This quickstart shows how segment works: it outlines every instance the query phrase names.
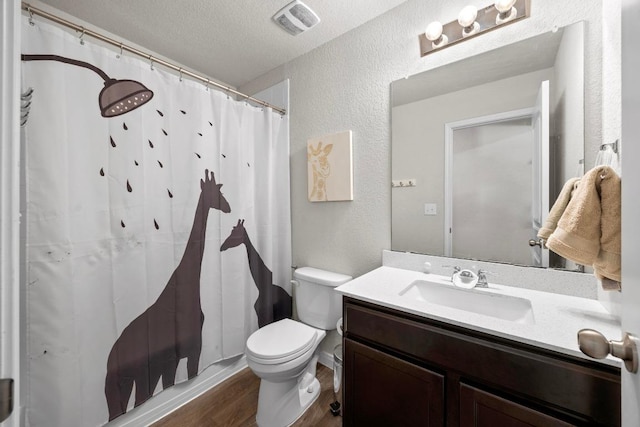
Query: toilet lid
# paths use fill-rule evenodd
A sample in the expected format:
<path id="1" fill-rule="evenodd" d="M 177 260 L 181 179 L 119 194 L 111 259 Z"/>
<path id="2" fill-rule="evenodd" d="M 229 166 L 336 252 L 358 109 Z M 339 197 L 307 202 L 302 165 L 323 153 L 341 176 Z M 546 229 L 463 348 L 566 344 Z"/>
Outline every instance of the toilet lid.
<path id="1" fill-rule="evenodd" d="M 248 356 L 258 359 L 263 363 L 267 364 L 272 363 L 282 363 L 295 358 L 309 350 L 314 345 L 316 334 L 315 329 L 302 323 L 288 319 L 284 319 L 265 326 L 256 331 L 248 338 L 246 346 Z"/>

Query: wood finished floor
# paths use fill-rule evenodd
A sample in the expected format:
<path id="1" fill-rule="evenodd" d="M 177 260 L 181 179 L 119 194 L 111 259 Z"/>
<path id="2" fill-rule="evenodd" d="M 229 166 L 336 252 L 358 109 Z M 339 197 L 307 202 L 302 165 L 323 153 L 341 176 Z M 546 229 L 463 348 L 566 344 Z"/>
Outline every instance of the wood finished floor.
<path id="1" fill-rule="evenodd" d="M 204 394 L 155 423 L 151 427 L 233 427 L 237 426 L 248 427 L 257 426 L 255 419 L 257 408 L 258 392 L 260 380 L 248 367 Z M 317 377 L 321 385 L 321 393 L 317 400 L 293 426 L 298 427 L 342 427 L 342 417 L 334 417 L 329 411 L 329 405 L 333 400 L 333 371 L 325 366 L 318 364 Z"/>

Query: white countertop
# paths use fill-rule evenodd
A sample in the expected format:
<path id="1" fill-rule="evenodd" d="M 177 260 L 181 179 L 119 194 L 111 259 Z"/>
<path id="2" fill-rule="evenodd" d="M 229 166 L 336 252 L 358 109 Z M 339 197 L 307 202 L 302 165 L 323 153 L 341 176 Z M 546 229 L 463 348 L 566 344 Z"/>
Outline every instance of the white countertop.
<path id="1" fill-rule="evenodd" d="M 525 298 L 531 301 L 534 319 L 534 323 L 519 323 L 498 318 L 399 296 L 414 280 L 426 280 L 433 279 L 442 282 L 443 276 L 428 274 L 414 271 L 382 266 L 335 289 L 339 292 L 350 297 L 431 319 L 445 322 L 459 326 L 570 355 L 614 366 L 621 366 L 620 360 L 610 356 L 605 359 L 597 360 L 588 357 L 579 350 L 577 342 L 577 332 L 584 328 L 596 329 L 610 339 L 618 340 L 622 336 L 619 322 L 596 300 L 489 283 L 489 288 L 474 288 L 478 291 Z"/>

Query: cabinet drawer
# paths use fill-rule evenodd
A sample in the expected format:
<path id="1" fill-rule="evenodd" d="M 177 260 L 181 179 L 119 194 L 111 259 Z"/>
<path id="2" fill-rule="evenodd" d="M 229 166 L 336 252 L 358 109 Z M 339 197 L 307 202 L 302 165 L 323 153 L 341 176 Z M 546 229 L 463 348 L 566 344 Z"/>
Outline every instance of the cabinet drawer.
<path id="1" fill-rule="evenodd" d="M 438 370 L 454 373 L 467 382 L 486 384 L 490 389 L 531 402 L 537 407 L 544 407 L 589 423 L 615 426 L 620 424 L 620 378 L 619 369 L 590 362 L 499 338 L 440 322 L 433 321 L 393 310 L 345 298 L 344 311 L 345 337 L 369 343 L 377 347 L 411 359 Z"/>

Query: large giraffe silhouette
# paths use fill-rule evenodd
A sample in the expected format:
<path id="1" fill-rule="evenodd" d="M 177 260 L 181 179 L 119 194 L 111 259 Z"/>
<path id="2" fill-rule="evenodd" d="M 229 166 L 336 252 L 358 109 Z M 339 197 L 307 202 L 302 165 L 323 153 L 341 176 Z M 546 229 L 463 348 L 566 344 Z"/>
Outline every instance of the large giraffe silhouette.
<path id="1" fill-rule="evenodd" d="M 272 280 L 272 273 L 265 264 L 253 245 L 244 226 L 244 220 L 238 220 L 237 225 L 233 227 L 232 231 L 228 238 L 224 241 L 220 249 L 222 251 L 244 244 L 246 248 L 249 266 L 253 279 L 258 290 L 259 294 L 254 306 L 258 319 L 259 328 L 278 320 L 291 317 L 292 313 L 292 298 L 284 289 L 274 284 Z"/>
<path id="2" fill-rule="evenodd" d="M 146 311 L 132 321 L 124 330 L 113 346 L 108 358 L 105 385 L 105 394 L 108 406 L 109 421 L 126 412 L 127 406 L 134 383 L 136 387 L 135 406 L 139 405 L 151 397 L 160 378 L 164 389 L 173 385 L 179 360 L 187 357 L 187 368 L 189 380 L 197 375 L 202 343 L 202 327 L 204 320 L 200 300 L 200 281 L 207 220 L 210 209 L 217 209 L 226 213 L 230 213 L 230 207 L 220 190 L 223 184 L 216 184 L 213 172 L 206 170 L 204 180 L 200 180 L 201 191 L 196 210 L 192 229 L 182 258 L 159 297 Z"/>

